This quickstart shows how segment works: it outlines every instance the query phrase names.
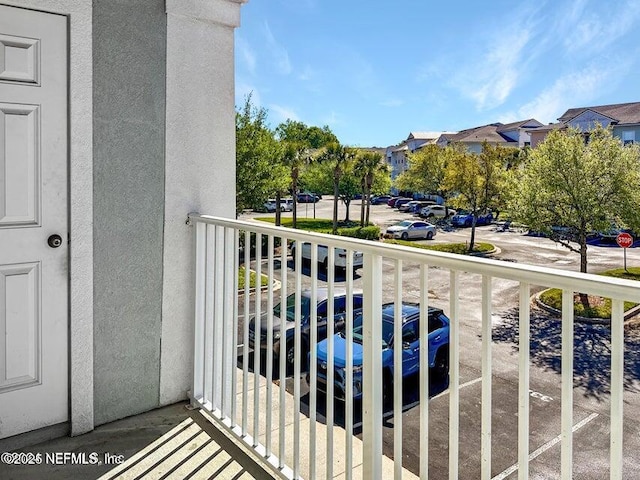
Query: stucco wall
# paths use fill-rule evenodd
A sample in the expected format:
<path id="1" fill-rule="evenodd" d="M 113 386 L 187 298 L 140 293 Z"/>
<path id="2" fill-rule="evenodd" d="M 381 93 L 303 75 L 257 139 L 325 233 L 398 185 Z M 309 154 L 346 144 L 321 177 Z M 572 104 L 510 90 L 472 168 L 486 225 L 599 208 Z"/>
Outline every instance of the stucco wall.
<path id="1" fill-rule="evenodd" d="M 234 93 L 234 27 L 239 24 L 241 0 L 167 0 L 167 115 L 165 228 L 161 381 L 160 404 L 168 404 L 185 398 L 192 382 L 193 358 L 194 289 L 193 284 L 193 228 L 185 225 L 189 211 L 231 217 L 235 217 L 235 126 Z"/>
<path id="2" fill-rule="evenodd" d="M 166 27 L 164 0 L 93 0 L 94 154 L 94 179 L 93 183 L 94 223 L 94 403 L 96 425 L 155 408 L 159 403 L 164 187 Z"/>

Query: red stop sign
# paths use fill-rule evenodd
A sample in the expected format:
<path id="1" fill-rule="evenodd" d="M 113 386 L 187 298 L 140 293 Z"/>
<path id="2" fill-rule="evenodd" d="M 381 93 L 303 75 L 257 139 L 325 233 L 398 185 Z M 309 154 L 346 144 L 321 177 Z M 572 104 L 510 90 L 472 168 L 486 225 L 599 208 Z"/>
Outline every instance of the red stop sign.
<path id="1" fill-rule="evenodd" d="M 631 247 L 634 241 L 632 236 L 628 233 L 624 232 L 621 233 L 616 236 L 616 241 L 619 246 L 623 248 L 627 248 Z"/>

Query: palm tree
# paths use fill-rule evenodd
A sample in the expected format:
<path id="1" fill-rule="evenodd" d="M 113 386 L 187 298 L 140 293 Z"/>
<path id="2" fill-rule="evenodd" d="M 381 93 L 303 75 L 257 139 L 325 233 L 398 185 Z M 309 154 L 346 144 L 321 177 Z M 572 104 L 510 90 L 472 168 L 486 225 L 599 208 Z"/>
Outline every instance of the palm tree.
<path id="1" fill-rule="evenodd" d="M 363 227 L 369 224 L 370 204 L 370 196 L 372 187 L 376 174 L 385 171 L 387 167 L 383 162 L 383 158 L 381 154 L 374 152 L 361 152 L 356 159 L 355 169 L 362 182 L 361 226 Z"/>
<path id="2" fill-rule="evenodd" d="M 291 188 L 293 195 L 292 213 L 293 223 L 293 228 L 297 228 L 297 198 L 298 182 L 301 168 L 305 163 L 309 162 L 311 158 L 308 151 L 302 143 L 298 142 L 290 142 L 286 141 L 284 145 L 283 158 L 282 157 L 283 164 L 290 168 Z"/>
<path id="3" fill-rule="evenodd" d="M 337 234 L 338 212 L 338 207 L 340 180 L 344 171 L 355 156 L 354 150 L 338 143 L 330 143 L 325 148 L 323 152 L 318 157 L 318 161 L 330 165 L 332 171 L 334 196 L 333 203 L 333 222 L 332 233 Z"/>

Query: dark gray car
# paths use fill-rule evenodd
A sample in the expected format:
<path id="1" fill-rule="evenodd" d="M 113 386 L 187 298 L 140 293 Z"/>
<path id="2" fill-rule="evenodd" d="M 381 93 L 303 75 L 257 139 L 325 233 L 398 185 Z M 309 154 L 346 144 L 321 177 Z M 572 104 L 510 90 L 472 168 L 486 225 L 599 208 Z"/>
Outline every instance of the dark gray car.
<path id="1" fill-rule="evenodd" d="M 305 368 L 310 347 L 311 299 L 311 289 L 305 289 L 300 292 L 301 304 L 301 316 L 300 320 L 301 340 L 301 365 Z M 295 292 L 287 296 L 286 319 L 284 325 L 286 340 L 286 362 L 288 371 L 292 370 L 295 358 L 294 340 L 295 326 Z M 328 293 L 328 288 L 317 288 L 317 342 L 325 339 L 327 335 Z M 344 328 L 347 308 L 346 293 L 346 288 L 334 288 L 334 328 L 336 333 Z M 282 308 L 280 303 L 274 307 L 273 316 L 273 350 L 274 360 L 278 362 L 280 351 L 280 337 L 282 333 Z M 268 329 L 267 320 L 267 312 L 263 312 L 260 319 L 260 353 L 267 351 L 267 335 Z M 249 323 L 249 346 L 256 351 L 255 317 L 252 317 Z M 354 290 L 352 303 L 354 312 L 362 309 L 362 291 Z"/>

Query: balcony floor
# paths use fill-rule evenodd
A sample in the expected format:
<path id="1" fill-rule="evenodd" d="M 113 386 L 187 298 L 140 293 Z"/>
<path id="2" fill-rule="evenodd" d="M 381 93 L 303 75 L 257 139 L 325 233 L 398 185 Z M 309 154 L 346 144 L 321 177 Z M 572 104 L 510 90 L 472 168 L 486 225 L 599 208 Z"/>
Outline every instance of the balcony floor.
<path id="1" fill-rule="evenodd" d="M 19 479 L 46 478 L 50 480 L 83 479 L 155 478 L 196 479 L 205 478 L 230 479 L 274 478 L 259 465 L 246 452 L 212 424 L 198 411 L 189 411 L 186 403 L 180 403 L 100 426 L 90 433 L 75 437 L 63 437 L 19 450 L 36 454 L 41 453 L 43 460 L 41 465 L 9 466 L 0 463 L 0 479 Z M 75 465 L 68 459 L 65 464 L 54 465 L 52 460 L 47 465 L 44 454 L 61 453 L 86 453 L 86 462 L 90 461 L 89 454 L 96 453 L 103 463 L 106 452 L 110 455 L 122 455 L 124 460 L 122 464 Z"/>

